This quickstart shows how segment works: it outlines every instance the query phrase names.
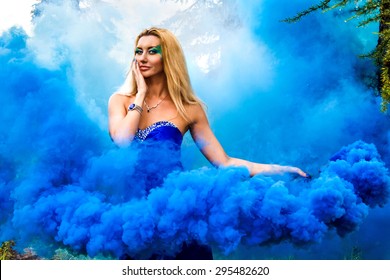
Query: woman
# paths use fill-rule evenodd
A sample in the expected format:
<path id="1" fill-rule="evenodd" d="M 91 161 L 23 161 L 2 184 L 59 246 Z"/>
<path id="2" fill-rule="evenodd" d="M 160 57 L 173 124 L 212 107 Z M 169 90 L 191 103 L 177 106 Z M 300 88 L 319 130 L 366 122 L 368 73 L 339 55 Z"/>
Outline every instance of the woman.
<path id="1" fill-rule="evenodd" d="M 306 173 L 296 167 L 256 163 L 228 156 L 210 128 L 208 120 L 201 102 L 196 96 L 192 90 L 183 52 L 179 43 L 173 34 L 164 28 L 153 28 L 144 30 L 136 39 L 135 46 L 135 56 L 125 82 L 118 92 L 112 95 L 109 101 L 109 132 L 112 139 L 118 146 L 127 146 L 131 143 L 140 144 L 139 153 L 140 157 L 136 176 L 138 185 L 146 186 L 146 192 L 161 184 L 166 175 L 176 169 L 181 169 L 180 156 L 180 147 L 184 134 L 189 130 L 193 139 L 203 154 L 216 167 L 235 166 L 245 166 L 249 171 L 251 176 L 258 174 L 273 174 L 294 173 L 304 177 L 309 177 Z M 173 258 L 180 259 L 212 259 L 211 249 L 206 246 L 201 246 L 194 242 L 184 244 L 182 250 Z M 158 255 L 151 258 L 161 258 Z"/>
<path id="2" fill-rule="evenodd" d="M 257 163 L 228 156 L 210 128 L 209 123 L 202 104 L 192 90 L 183 52 L 179 43 L 175 37 L 170 31 L 160 28 L 151 28 L 143 31 L 136 39 L 135 56 L 125 82 L 120 91 L 112 95 L 109 101 L 109 133 L 114 142 L 120 146 L 127 146 L 134 140 L 144 140 L 157 124 L 158 129 L 163 126 L 173 127 L 181 133 L 181 137 L 189 130 L 193 139 L 205 157 L 215 166 L 221 167 L 226 166 L 243 166 L 247 168 L 252 176 L 258 174 L 271 174 L 295 173 L 303 177 L 309 177 L 306 173 L 296 167 Z"/>

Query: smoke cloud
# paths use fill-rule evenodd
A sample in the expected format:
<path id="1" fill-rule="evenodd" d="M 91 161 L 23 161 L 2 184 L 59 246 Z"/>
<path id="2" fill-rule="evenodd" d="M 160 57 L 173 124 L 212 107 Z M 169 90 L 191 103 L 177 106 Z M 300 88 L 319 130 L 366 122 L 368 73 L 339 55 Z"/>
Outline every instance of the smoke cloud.
<path id="1" fill-rule="evenodd" d="M 121 1 L 44 1 L 36 6 L 32 36 L 19 28 L 11 28 L 0 36 L 1 100 L 4 105 L 0 113 L 1 140 L 0 149 L 0 241 L 15 239 L 20 250 L 31 246 L 42 256 L 50 257 L 58 247 L 62 247 L 97 258 L 117 258 L 125 254 L 138 258 L 147 258 L 154 253 L 174 254 L 179 251 L 183 242 L 192 239 L 212 247 L 216 258 L 285 258 L 291 256 L 302 259 L 320 258 L 341 259 L 358 247 L 365 259 L 388 259 L 390 246 L 385 229 L 389 222 L 388 198 L 389 194 L 389 128 L 388 115 L 379 111 L 379 101 L 367 83 L 374 68 L 370 61 L 357 57 L 375 47 L 377 25 L 358 30 L 352 22 L 344 23 L 345 15 L 337 13 L 313 14 L 293 26 L 279 21 L 306 7 L 284 1 L 275 10 L 270 1 L 249 1 L 245 6 L 237 1 L 151 1 L 136 3 Z M 131 58 L 134 38 L 142 29 L 154 25 L 165 27 L 173 31 L 182 43 L 195 90 L 207 104 L 211 127 L 229 155 L 259 162 L 296 165 L 312 174 L 312 180 L 282 176 L 250 176 L 244 168 L 212 168 L 197 150 L 189 136 L 184 138 L 182 156 L 185 172 L 175 171 L 149 189 L 147 180 L 137 173 L 138 148 L 118 149 L 109 138 L 107 130 L 107 99 L 121 83 Z M 156 168 L 152 158 L 149 168 Z"/>

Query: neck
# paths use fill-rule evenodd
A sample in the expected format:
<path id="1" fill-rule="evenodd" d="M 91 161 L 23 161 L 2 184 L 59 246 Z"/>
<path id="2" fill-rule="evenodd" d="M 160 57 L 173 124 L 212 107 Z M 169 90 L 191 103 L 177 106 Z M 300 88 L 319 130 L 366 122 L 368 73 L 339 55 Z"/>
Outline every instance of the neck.
<path id="1" fill-rule="evenodd" d="M 156 75 L 147 79 L 146 80 L 147 85 L 148 87 L 147 96 L 152 99 L 155 98 L 160 98 L 158 99 L 164 98 L 167 94 L 168 90 L 167 89 L 166 79 L 165 76 Z"/>

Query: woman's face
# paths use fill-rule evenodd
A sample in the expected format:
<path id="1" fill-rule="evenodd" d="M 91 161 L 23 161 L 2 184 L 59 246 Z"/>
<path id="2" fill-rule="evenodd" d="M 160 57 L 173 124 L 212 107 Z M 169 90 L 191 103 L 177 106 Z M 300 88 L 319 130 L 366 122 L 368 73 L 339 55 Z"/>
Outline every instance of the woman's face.
<path id="1" fill-rule="evenodd" d="M 148 35 L 140 38 L 136 47 L 135 54 L 135 59 L 137 60 L 139 68 L 144 78 L 148 78 L 163 72 L 163 66 L 162 53 L 160 43 L 160 39 L 153 35 Z"/>

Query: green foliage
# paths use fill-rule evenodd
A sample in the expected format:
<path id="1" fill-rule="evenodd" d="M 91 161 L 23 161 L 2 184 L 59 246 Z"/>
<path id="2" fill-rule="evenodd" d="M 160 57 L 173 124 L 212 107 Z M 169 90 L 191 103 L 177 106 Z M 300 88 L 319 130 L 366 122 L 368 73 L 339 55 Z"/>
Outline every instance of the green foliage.
<path id="1" fill-rule="evenodd" d="M 350 11 L 353 15 L 349 18 L 347 20 L 357 19 L 361 20 L 358 26 L 361 27 L 366 25 L 372 22 L 378 22 L 380 18 L 380 13 L 379 12 L 381 0 L 356 1 L 358 0 L 340 0 L 336 1 L 328 0 L 322 0 L 319 4 L 312 6 L 292 17 L 282 20 L 283 22 L 292 23 L 296 22 L 300 20 L 305 16 L 313 12 L 320 10 L 326 12 L 336 9 L 344 9 L 351 8 L 351 5 L 354 5 L 353 11 Z"/>
<path id="2" fill-rule="evenodd" d="M 378 68 L 378 84 L 377 88 L 381 95 L 382 98 L 381 111 L 386 112 L 390 103 L 390 42 L 390 0 L 368 0 L 364 1 L 354 0 L 323 0 L 318 4 L 312 6 L 305 10 L 300 12 L 293 17 L 283 20 L 283 22 L 293 23 L 298 21 L 303 17 L 313 12 L 320 10 L 324 12 L 336 9 L 346 9 L 351 15 L 351 17 L 345 20 L 348 21 L 354 19 L 359 20 L 358 27 L 362 27 L 374 22 L 379 23 L 378 42 L 375 49 L 369 54 L 362 57 L 364 57 L 373 59 Z"/>
<path id="3" fill-rule="evenodd" d="M 312 6 L 305 10 L 300 12 L 296 15 L 293 17 L 292 17 L 282 20 L 284 22 L 290 23 L 294 23 L 298 21 L 303 17 L 309 14 L 318 10 L 325 10 L 329 8 L 329 3 L 332 1 L 330 0 L 325 0 L 323 1 L 317 5 Z"/>
<path id="4" fill-rule="evenodd" d="M 381 70 L 381 81 L 382 85 L 381 89 L 382 103 L 382 111 L 386 112 L 388 110 L 388 106 L 390 102 L 390 89 L 389 68 L 388 66 L 386 67 L 382 67 Z M 386 57 L 385 55 L 384 60 L 388 65 L 389 61 L 389 54 L 390 53 L 386 52 Z"/>
<path id="5" fill-rule="evenodd" d="M 12 248 L 15 246 L 15 242 L 12 240 L 8 241 L 3 242 L 0 248 L 0 260 L 12 260 L 17 259 L 17 252 Z"/>

